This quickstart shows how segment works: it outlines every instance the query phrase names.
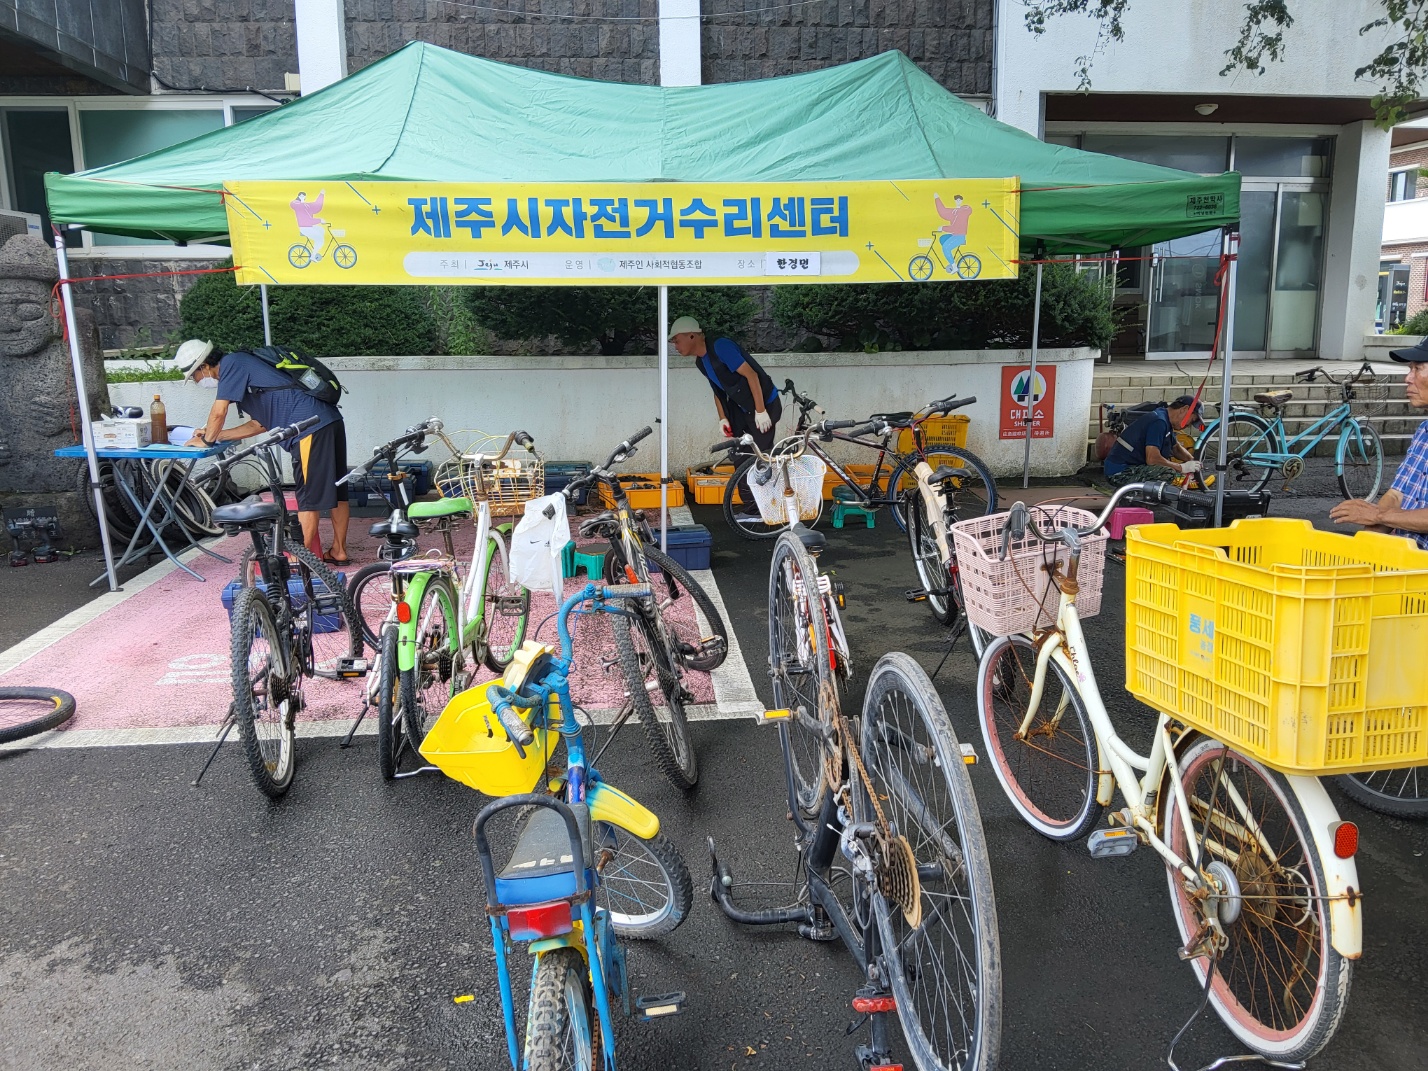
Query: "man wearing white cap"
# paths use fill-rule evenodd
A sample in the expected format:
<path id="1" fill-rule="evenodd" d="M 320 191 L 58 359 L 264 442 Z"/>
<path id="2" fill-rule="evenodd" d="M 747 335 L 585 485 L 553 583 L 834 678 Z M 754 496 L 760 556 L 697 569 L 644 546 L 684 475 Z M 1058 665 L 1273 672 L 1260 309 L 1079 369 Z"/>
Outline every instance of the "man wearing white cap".
<path id="1" fill-rule="evenodd" d="M 681 356 L 694 357 L 696 365 L 710 383 L 723 435 L 728 439 L 750 434 L 761 449 L 768 452 L 775 442 L 775 426 L 781 414 L 781 405 L 777 388 L 766 372 L 740 344 L 727 337 L 718 337 L 708 346 L 700 323 L 691 316 L 680 316 L 671 325 L 670 339 Z M 749 490 L 744 486 L 740 488 L 746 511 L 756 512 Z"/>

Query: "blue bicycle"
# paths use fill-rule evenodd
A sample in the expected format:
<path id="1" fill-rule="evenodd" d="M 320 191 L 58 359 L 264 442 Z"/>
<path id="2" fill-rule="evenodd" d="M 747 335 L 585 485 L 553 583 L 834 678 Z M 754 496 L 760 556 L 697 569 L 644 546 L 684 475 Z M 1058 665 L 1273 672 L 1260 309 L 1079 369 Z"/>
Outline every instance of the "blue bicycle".
<path id="1" fill-rule="evenodd" d="M 1340 403 L 1291 438 L 1284 425 L 1284 409 L 1295 398 L 1291 389 L 1271 390 L 1253 395 L 1259 411 L 1247 406 L 1233 406 L 1227 418 L 1228 467 L 1225 477 L 1231 489 L 1261 491 L 1279 474 L 1287 485 L 1309 473 L 1307 494 L 1315 492 L 1317 483 L 1328 481 L 1329 454 L 1316 454 L 1316 448 L 1337 431 L 1338 437 L 1332 456 L 1333 471 L 1344 498 L 1373 500 L 1381 486 L 1383 471 L 1382 445 L 1378 433 L 1367 418 L 1382 412 L 1386 406 L 1388 384 L 1377 381 L 1373 368 L 1366 360 L 1357 371 L 1337 378 L 1320 366 L 1294 374 L 1295 382 L 1314 383 L 1321 376 L 1340 390 Z M 1219 419 L 1209 423 L 1199 438 L 1194 453 L 1206 471 L 1211 472 L 1218 457 Z"/>
<path id="2" fill-rule="evenodd" d="M 612 1006 L 619 1002 L 630 1013 L 630 993 L 624 955 L 615 937 L 643 939 L 666 934 L 682 923 L 692 906 L 692 880 L 677 847 L 661 833 L 657 816 L 605 781 L 587 756 L 568 681 L 574 659 L 570 616 L 588 613 L 631 614 L 621 604 L 650 598 L 648 584 L 608 586 L 590 583 L 562 604 L 557 621 L 560 651 L 530 639 L 522 645 L 502 679 L 455 696 L 422 742 L 421 754 L 449 776 L 496 798 L 477 815 L 474 835 L 483 875 L 512 1071 L 590 1070 L 595 1067 L 596 1038 L 606 1071 L 616 1068 Z M 509 959 L 515 942 L 526 944 L 534 959 L 524 1043 L 518 1033 Z M 519 809 L 511 858 L 497 871 L 486 827 L 495 815 Z M 641 998 L 635 1005 L 645 1021 L 681 1011 L 683 993 Z M 567 763 L 557 776 L 547 769 L 552 750 L 563 739 Z M 628 719 L 634 708 L 628 696 L 610 734 Z M 547 792 L 532 791 L 548 776 Z"/>

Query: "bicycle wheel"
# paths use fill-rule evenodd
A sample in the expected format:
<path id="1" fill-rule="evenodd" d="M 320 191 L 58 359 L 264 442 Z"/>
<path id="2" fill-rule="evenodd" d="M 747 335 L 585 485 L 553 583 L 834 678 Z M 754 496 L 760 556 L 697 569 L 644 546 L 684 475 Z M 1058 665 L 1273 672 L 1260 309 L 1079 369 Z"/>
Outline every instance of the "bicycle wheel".
<path id="1" fill-rule="evenodd" d="M 489 543 L 484 583 L 483 619 L 486 638 L 481 652 L 484 663 L 496 674 L 503 674 L 524 641 L 529 618 L 530 592 L 525 588 L 508 582 L 509 573 L 503 546 L 494 539 Z"/>
<path id="2" fill-rule="evenodd" d="M 907 496 L 906 515 L 908 520 L 907 533 L 914 565 L 919 579 L 926 594 L 926 604 L 939 624 L 950 625 L 956 620 L 957 606 L 950 595 L 951 581 L 950 571 L 944 561 L 933 530 L 927 519 L 927 509 L 920 491 L 915 487 Z"/>
<path id="3" fill-rule="evenodd" d="M 975 279 L 980 275 L 981 267 L 981 259 L 973 254 L 964 254 L 956 260 L 956 272 L 959 278 L 966 280 Z"/>
<path id="4" fill-rule="evenodd" d="M 338 244 L 333 251 L 333 260 L 340 268 L 349 269 L 355 266 L 357 262 L 357 254 L 354 248 L 345 244 Z"/>
<path id="5" fill-rule="evenodd" d="M 1345 794 L 1369 809 L 1395 817 L 1414 818 L 1428 817 L 1428 765 L 1408 768 L 1342 775 L 1334 779 Z"/>
<path id="6" fill-rule="evenodd" d="M 396 624 L 389 624 L 383 629 L 377 650 L 377 665 L 373 667 L 377 679 L 375 700 L 378 731 L 377 735 L 379 767 L 384 780 L 394 779 L 398 768 L 404 733 L 398 663 L 398 630 Z"/>
<path id="7" fill-rule="evenodd" d="M 364 642 L 373 651 L 379 650 L 381 642 L 380 633 L 393 605 L 393 599 L 390 575 L 391 562 L 377 562 L 362 566 L 347 584 L 348 596 Z"/>
<path id="8" fill-rule="evenodd" d="M 1055 841 L 1071 841 L 1085 834 L 1097 821 L 1103 809 L 1096 797 L 1099 770 L 1098 743 L 1087 719 L 1082 698 L 1064 669 L 1054 659 L 1048 663 L 1043 692 L 1024 737 L 1018 734 L 1028 712 L 1036 672 L 1037 648 L 1028 638 L 1019 635 L 993 639 L 979 661 L 976 695 L 982 735 L 998 781 L 1020 815 L 1034 830 Z"/>
<path id="9" fill-rule="evenodd" d="M 41 687 L 0 687 L 0 744 L 22 739 L 55 729 L 73 718 L 76 706 L 74 697 L 67 692 Z"/>
<path id="10" fill-rule="evenodd" d="M 1290 780 L 1212 739 L 1201 737 L 1181 754 L 1178 765 L 1194 828 L 1187 830 L 1173 798 L 1163 801 L 1163 839 L 1183 859 L 1189 859 L 1192 836 L 1200 846 L 1202 872 L 1208 868 L 1226 890 L 1211 902 L 1193 895 L 1179 871 L 1166 870 L 1172 909 L 1182 942 L 1190 942 L 1204 928 L 1202 906 L 1214 904 L 1227 944 L 1215 963 L 1208 996 L 1218 1015 L 1241 1042 L 1273 1060 L 1302 1061 L 1316 1054 L 1334 1034 L 1346 1005 L 1352 964 L 1331 947 L 1325 877 L 1304 813 Z M 1211 968 L 1203 954 L 1190 961 L 1202 987 Z"/>
<path id="11" fill-rule="evenodd" d="M 746 503 L 739 489 L 739 482 L 746 477 L 757 459 L 751 456 L 741 461 L 726 485 L 722 501 L 724 517 L 731 528 L 743 538 L 756 541 L 776 538 L 778 534 L 788 528 L 788 523 L 766 524 L 762 519 L 755 503 L 751 501 Z"/>
<path id="12" fill-rule="evenodd" d="M 455 680 L 462 669 L 462 652 L 459 639 L 455 595 L 445 576 L 432 576 L 422 594 L 410 633 L 415 648 L 413 669 L 400 671 L 400 696 L 408 744 L 413 753 L 417 753 L 427 733 L 457 689 Z"/>
<path id="13" fill-rule="evenodd" d="M 1228 489 L 1258 491 L 1264 489 L 1279 470 L 1281 465 L 1267 459 L 1281 451 L 1278 436 L 1269 423 L 1255 413 L 1244 411 L 1233 411 L 1227 420 L 1227 460 L 1226 485 Z M 1197 443 L 1194 454 L 1207 474 L 1214 472 L 1218 456 L 1219 420 L 1209 424 Z M 1253 460 L 1251 455 L 1260 455 L 1261 460 Z"/>
<path id="14" fill-rule="evenodd" d="M 677 847 L 662 832 L 647 840 L 610 823 L 596 822 L 592 830 L 596 871 L 614 932 L 623 937 L 635 939 L 653 938 L 671 932 L 684 921 L 692 907 L 692 879 Z"/>
<path id="15" fill-rule="evenodd" d="M 931 278 L 934 269 L 932 261 L 928 256 L 919 254 L 913 257 L 909 263 L 908 270 L 910 278 L 917 281 L 924 281 Z"/>
<path id="16" fill-rule="evenodd" d="M 697 761 L 685 718 L 683 689 L 653 626 L 641 610 L 636 610 L 638 625 L 632 628 L 630 616 L 612 615 L 615 644 L 630 701 L 645 731 L 655 762 L 673 785 L 684 790 L 692 788 L 698 781 Z M 655 707 L 655 695 L 660 697 L 660 705 Z"/>
<path id="17" fill-rule="evenodd" d="M 294 729 L 293 721 L 301 703 L 299 687 L 301 676 L 289 663 L 289 653 L 280 639 L 272 608 L 265 594 L 255 586 L 240 590 L 234 602 L 231 631 L 231 678 L 235 718 L 253 780 L 260 791 L 272 799 L 280 798 L 290 787 L 295 769 Z"/>
<path id="18" fill-rule="evenodd" d="M 686 668 L 701 672 L 710 672 L 724 662 L 727 651 L 727 629 L 712 599 L 700 584 L 696 582 L 684 567 L 657 547 L 648 545 L 642 548 L 648 563 L 657 567 L 663 575 L 663 580 L 652 580 L 656 591 L 662 583 L 670 599 L 683 598 L 686 594 L 702 614 L 710 630 L 710 635 L 718 637 L 723 643 L 709 653 L 702 653 L 700 628 L 697 621 L 673 622 L 666 614 L 664 623 L 678 646 L 676 656 Z"/>
<path id="19" fill-rule="evenodd" d="M 840 784 L 842 747 L 835 733 L 839 703 L 838 678 L 833 669 L 829 631 L 822 599 L 818 595 L 818 568 L 795 532 L 781 536 L 774 548 L 769 577 L 769 656 L 775 707 L 792 711 L 789 720 L 780 728 L 785 758 L 791 769 L 800 813 L 810 819 L 819 814 L 832 781 Z"/>
<path id="20" fill-rule="evenodd" d="M 289 262 L 294 268 L 301 269 L 309 265 L 312 261 L 312 246 L 305 242 L 290 246 L 287 254 Z"/>
<path id="21" fill-rule="evenodd" d="M 978 806 L 954 730 L 927 674 L 906 654 L 892 653 L 879 660 L 869 679 L 863 710 L 862 749 L 871 787 L 856 776 L 852 802 L 856 822 L 877 822 L 877 812 L 868 793 L 874 792 L 894 835 L 893 859 L 910 847 L 912 858 L 895 865 L 885 859 L 871 899 L 884 963 L 906 1040 L 918 1067 L 924 1070 L 988 1071 L 996 1066 L 1001 1037 L 1001 973 L 997 919 L 989 858 Z"/>
<path id="22" fill-rule="evenodd" d="M 300 581 L 297 590 L 306 599 L 306 585 L 302 583 L 301 569 L 305 568 L 309 574 L 319 580 L 325 590 L 314 593 L 318 595 L 313 621 L 313 675 L 329 679 L 339 679 L 336 672 L 338 660 L 345 657 L 357 658 L 362 655 L 364 638 L 361 622 L 352 602 L 347 585 L 315 554 L 303 546 L 288 546 L 286 554 L 301 566 L 290 578 Z M 238 560 L 238 579 L 242 587 L 250 587 L 261 578 L 254 547 L 249 543 Z M 375 632 L 371 642 L 372 649 L 376 648 Z"/>
<path id="23" fill-rule="evenodd" d="M 934 472 L 944 466 L 965 471 L 945 481 L 942 489 L 946 500 L 946 524 L 992 513 L 996 510 L 998 501 L 995 480 L 982 460 L 970 452 L 958 447 L 940 446 L 926 452 L 926 461 Z M 915 454 L 901 457 L 889 480 L 889 497 L 894 499 L 891 512 L 900 530 L 906 531 L 907 526 L 902 499 L 917 488 L 915 469 L 920 459 Z"/>
<path id="24" fill-rule="evenodd" d="M 1380 488 L 1383 474 L 1383 459 L 1381 439 L 1372 424 L 1361 421 L 1346 425 L 1340 435 L 1336 453 L 1336 474 L 1340 490 L 1345 499 L 1373 500 Z"/>
<path id="25" fill-rule="evenodd" d="M 523 1066 L 526 1071 L 593 1071 L 595 1064 L 589 973 L 584 959 L 575 948 L 561 947 L 541 954 L 537 960 L 530 996 Z"/>

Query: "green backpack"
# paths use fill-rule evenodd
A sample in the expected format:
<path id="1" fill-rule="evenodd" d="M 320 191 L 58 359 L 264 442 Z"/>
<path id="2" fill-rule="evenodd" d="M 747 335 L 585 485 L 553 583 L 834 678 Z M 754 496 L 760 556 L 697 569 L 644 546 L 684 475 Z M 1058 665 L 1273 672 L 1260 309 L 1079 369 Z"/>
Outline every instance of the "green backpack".
<path id="1" fill-rule="evenodd" d="M 287 376 L 294 382 L 288 387 L 258 388 L 262 392 L 276 390 L 297 389 L 322 402 L 336 406 L 345 390 L 333 372 L 322 362 L 299 351 L 271 346 L 246 351 Z"/>

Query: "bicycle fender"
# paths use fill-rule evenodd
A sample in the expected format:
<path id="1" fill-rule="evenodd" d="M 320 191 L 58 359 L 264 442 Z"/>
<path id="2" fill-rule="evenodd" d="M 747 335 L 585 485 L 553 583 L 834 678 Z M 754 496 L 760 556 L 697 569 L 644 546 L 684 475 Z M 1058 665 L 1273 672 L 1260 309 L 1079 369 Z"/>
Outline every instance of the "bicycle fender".
<path id="1" fill-rule="evenodd" d="M 412 574 L 406 587 L 404 601 L 410 609 L 410 620 L 404 624 L 398 624 L 398 670 L 410 672 L 416 666 L 416 634 L 419 622 L 417 617 L 425 590 L 435 573 L 426 572 Z"/>
<path id="2" fill-rule="evenodd" d="M 576 949 L 588 963 L 589 955 L 584 936 L 584 923 L 577 919 L 573 924 L 573 931 L 554 937 L 541 939 L 530 943 L 527 949 L 531 955 L 537 957 L 558 949 L 567 947 Z"/>
<path id="3" fill-rule="evenodd" d="M 592 820 L 606 822 L 632 833 L 642 839 L 651 839 L 660 831 L 660 824 L 657 816 L 625 793 L 603 781 L 596 781 L 588 786 L 586 800 Z"/>
<path id="4" fill-rule="evenodd" d="M 1285 774 L 1286 778 L 1304 811 L 1326 880 L 1325 895 L 1329 898 L 1330 918 L 1330 944 L 1345 958 L 1358 959 L 1362 952 L 1362 888 L 1358 880 L 1355 859 L 1340 859 L 1334 852 L 1332 827 L 1341 818 L 1319 778 Z"/>

